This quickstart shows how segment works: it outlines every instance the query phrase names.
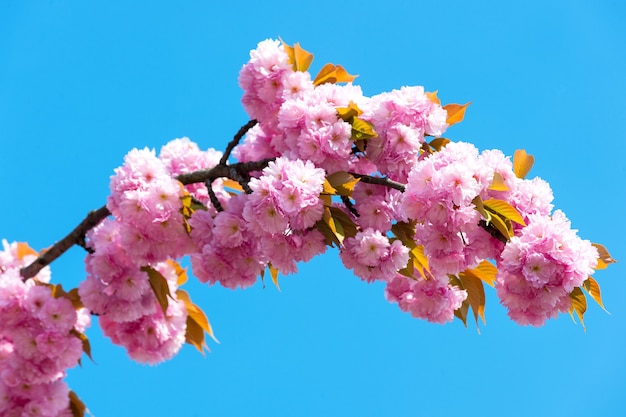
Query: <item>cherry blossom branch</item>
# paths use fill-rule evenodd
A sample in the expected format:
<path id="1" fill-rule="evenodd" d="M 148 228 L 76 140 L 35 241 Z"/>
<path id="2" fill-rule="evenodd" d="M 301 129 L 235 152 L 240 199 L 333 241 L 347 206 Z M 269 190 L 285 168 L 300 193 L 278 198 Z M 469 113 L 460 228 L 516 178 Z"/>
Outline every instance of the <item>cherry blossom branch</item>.
<path id="1" fill-rule="evenodd" d="M 26 280 L 35 276 L 45 267 L 49 265 L 74 245 L 84 246 L 85 237 L 87 232 L 96 226 L 107 217 L 111 214 L 105 205 L 97 209 L 90 212 L 81 223 L 62 239 L 54 244 L 29 265 L 21 269 L 21 276 Z M 273 159 L 264 159 L 264 160 L 245 163 L 238 163 L 230 165 L 221 164 L 209 169 L 179 175 L 176 179 L 185 185 L 194 183 L 211 182 L 219 178 L 230 178 L 237 181 L 251 172 L 261 170 L 267 166 Z"/>
<path id="2" fill-rule="evenodd" d="M 350 172 L 350 176 L 351 175 L 356 178 L 359 178 L 361 182 L 371 184 L 381 185 L 398 190 L 404 192 L 406 188 L 404 184 L 391 180 L 388 178 L 379 177 L 375 177 L 367 175 Z"/>
<path id="3" fill-rule="evenodd" d="M 258 123 L 255 119 L 249 121 L 239 129 L 239 130 L 235 135 L 233 139 L 229 142 L 223 155 L 220 160 L 219 165 L 226 165 L 229 158 L 234 148 L 240 141 L 245 134 L 253 127 Z"/>
<path id="4" fill-rule="evenodd" d="M 24 280 L 34 277 L 42 269 L 51 263 L 59 257 L 75 244 L 79 244 L 82 241 L 84 241 L 85 235 L 89 230 L 98 225 L 101 221 L 111 214 L 105 205 L 98 209 L 91 211 L 81 223 L 77 226 L 67 235 L 44 252 L 32 263 L 21 270 L 21 274 Z"/>

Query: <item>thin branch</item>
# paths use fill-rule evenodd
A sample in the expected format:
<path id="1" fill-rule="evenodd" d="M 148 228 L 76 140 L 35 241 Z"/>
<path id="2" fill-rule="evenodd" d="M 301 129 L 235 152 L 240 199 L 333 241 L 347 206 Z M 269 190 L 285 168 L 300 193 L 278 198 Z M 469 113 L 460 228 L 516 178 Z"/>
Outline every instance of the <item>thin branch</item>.
<path id="1" fill-rule="evenodd" d="M 350 174 L 356 178 L 359 178 L 361 182 L 371 184 L 381 185 L 398 190 L 404 192 L 406 188 L 404 184 L 388 179 L 390 178 L 376 177 L 350 172 Z"/>
<path id="2" fill-rule="evenodd" d="M 96 226 L 109 215 L 111 214 L 105 205 L 100 208 L 90 212 L 82 222 L 77 226 L 66 236 L 42 254 L 32 263 L 21 270 L 21 274 L 24 280 L 34 277 L 42 269 L 54 261 L 75 244 L 82 241 L 89 230 Z"/>
<path id="3" fill-rule="evenodd" d="M 208 190 L 210 200 L 214 207 L 218 212 L 222 212 L 224 210 L 212 187 L 212 181 L 206 180 L 205 184 Z"/>
<path id="4" fill-rule="evenodd" d="M 34 277 L 42 269 L 50 264 L 68 250 L 74 245 L 79 245 L 86 249 L 85 240 L 86 233 L 112 213 L 104 206 L 96 210 L 91 211 L 81 223 L 77 226 L 65 237 L 53 245 L 32 263 L 21 270 L 21 275 L 24 280 Z M 209 184 L 216 179 L 226 177 L 237 181 L 251 172 L 261 170 L 267 166 L 273 159 L 265 159 L 265 160 L 243 163 L 238 163 L 231 165 L 218 165 L 213 168 L 179 175 L 176 179 L 185 185 L 195 183 L 200 183 L 204 182 Z"/>
<path id="5" fill-rule="evenodd" d="M 253 120 L 255 119 L 249 121 L 239 129 L 239 130 L 235 135 L 233 139 L 229 142 L 225 151 L 221 159 L 220 160 L 219 165 L 226 165 L 229 158 L 234 148 L 240 141 L 245 134 L 253 127 L 257 124 L 257 120 Z"/>

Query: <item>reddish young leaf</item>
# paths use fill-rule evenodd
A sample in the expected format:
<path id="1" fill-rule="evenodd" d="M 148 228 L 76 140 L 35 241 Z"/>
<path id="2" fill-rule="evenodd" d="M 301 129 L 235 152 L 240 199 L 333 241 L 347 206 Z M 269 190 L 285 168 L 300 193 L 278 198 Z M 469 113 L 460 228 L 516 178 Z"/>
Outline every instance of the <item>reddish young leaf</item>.
<path id="1" fill-rule="evenodd" d="M 610 255 L 608 251 L 603 245 L 595 243 L 591 243 L 598 251 L 599 256 L 598 265 L 594 269 L 598 270 L 607 268 L 609 264 L 618 262 Z"/>
<path id="2" fill-rule="evenodd" d="M 70 390 L 69 393 L 69 407 L 73 417 L 84 417 L 86 409 L 85 404 L 80 399 L 75 392 Z"/>

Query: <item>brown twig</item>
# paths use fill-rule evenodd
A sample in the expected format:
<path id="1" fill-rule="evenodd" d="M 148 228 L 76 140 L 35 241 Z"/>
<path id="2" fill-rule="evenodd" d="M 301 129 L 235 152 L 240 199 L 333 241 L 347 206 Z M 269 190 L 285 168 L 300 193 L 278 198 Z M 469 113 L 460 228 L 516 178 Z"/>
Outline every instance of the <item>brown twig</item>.
<path id="1" fill-rule="evenodd" d="M 231 153 L 234 148 L 240 141 L 245 134 L 253 127 L 257 124 L 257 120 L 254 119 L 249 121 L 239 129 L 239 130 L 235 135 L 233 139 L 229 142 L 223 155 L 220 160 L 219 165 L 226 165 Z"/>
<path id="2" fill-rule="evenodd" d="M 83 241 L 86 234 L 89 230 L 96 226 L 110 214 L 110 212 L 105 205 L 98 209 L 90 212 L 81 223 L 77 226 L 67 235 L 43 253 L 32 263 L 21 270 L 21 274 L 24 280 L 34 277 L 42 269 L 51 263 L 64 253 L 75 244 Z"/>
<path id="3" fill-rule="evenodd" d="M 34 277 L 42 269 L 50 264 L 68 250 L 74 245 L 85 247 L 84 241 L 87 232 L 98 224 L 112 213 L 104 206 L 96 210 L 90 212 L 81 223 L 77 226 L 65 237 L 51 246 L 48 250 L 43 253 L 32 263 L 21 270 L 21 275 L 24 280 Z M 238 163 L 230 165 L 218 165 L 213 168 L 179 175 L 176 179 L 185 185 L 195 183 L 209 183 L 219 178 L 230 178 L 236 181 L 251 172 L 261 170 L 267 166 L 274 159 L 265 159 L 265 160 L 243 163 Z M 233 178 L 233 172 L 238 174 Z"/>
<path id="4" fill-rule="evenodd" d="M 404 192 L 406 188 L 405 185 L 385 177 L 375 177 L 367 175 L 359 174 L 350 172 L 350 175 L 354 176 L 355 178 L 359 178 L 361 182 L 371 184 L 381 185 L 398 190 Z"/>

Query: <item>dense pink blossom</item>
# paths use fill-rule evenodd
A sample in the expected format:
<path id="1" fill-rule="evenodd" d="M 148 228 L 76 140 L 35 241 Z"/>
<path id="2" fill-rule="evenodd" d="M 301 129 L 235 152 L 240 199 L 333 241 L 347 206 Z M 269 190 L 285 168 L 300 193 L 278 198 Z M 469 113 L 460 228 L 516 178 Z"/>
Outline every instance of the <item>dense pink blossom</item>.
<path id="1" fill-rule="evenodd" d="M 418 160 L 420 147 L 424 140 L 424 135 L 439 136 L 448 128 L 446 122 L 447 114 L 439 104 L 433 102 L 426 96 L 422 87 L 403 87 L 399 90 L 380 94 L 373 97 L 366 108 L 363 118 L 373 123 L 378 136 L 368 141 L 367 156 L 378 166 L 380 170 L 394 180 L 405 181 L 412 167 Z"/>
<path id="2" fill-rule="evenodd" d="M 426 280 L 422 278 L 415 280 L 411 279 L 397 273 L 394 277 L 388 280 L 385 292 L 386 298 L 391 302 L 397 303 L 402 311 L 408 312 L 414 317 L 426 320 L 430 322 L 443 324 L 454 319 L 454 311 L 462 306 L 462 302 L 467 298 L 467 292 L 449 284 L 443 280 L 433 278 Z"/>
<path id="3" fill-rule="evenodd" d="M 385 280 L 389 279 L 395 275 L 397 271 L 405 267 L 409 259 L 408 250 L 399 240 L 395 240 L 391 243 L 388 238 L 380 232 L 373 229 L 369 228 L 359 232 L 353 237 L 345 239 L 340 253 L 340 257 L 344 265 L 348 268 L 354 270 L 355 275 L 367 282 L 371 282 L 375 280 Z"/>
<path id="4" fill-rule="evenodd" d="M 3 241 L 4 250 L 0 252 L 0 336 L 0 415 L 7 416 L 16 415 L 59 416 L 68 410 L 69 401 L 67 385 L 62 381 L 66 374 L 66 370 L 73 367 L 78 363 L 83 351 L 83 345 L 76 332 L 82 332 L 89 324 L 89 317 L 83 309 L 77 312 L 71 301 L 65 297 L 54 298 L 50 286 L 33 279 L 23 281 L 19 271 L 34 259 L 34 255 L 21 256 L 16 243 L 9 244 Z M 48 280 L 50 276 L 48 270 L 42 275 L 42 279 Z"/>
<path id="5" fill-rule="evenodd" d="M 519 324 L 539 326 L 549 319 L 569 310 L 571 303 L 569 295 L 575 287 L 581 286 L 584 280 L 592 273 L 598 258 L 598 252 L 588 241 L 580 239 L 570 227 L 570 222 L 561 211 L 557 210 L 551 217 L 533 214 L 528 216 L 529 222 L 528 226 L 522 229 L 520 235 L 512 238 L 507 244 L 498 260 L 498 274 L 496 286 L 497 293 L 502 303 L 507 307 L 509 316 Z"/>
<path id="6" fill-rule="evenodd" d="M 189 252 L 192 245 L 183 226 L 183 218 L 180 212 L 184 190 L 182 184 L 173 178 L 168 171 L 166 165 L 156 157 L 154 151 L 134 149 L 127 154 L 124 160 L 124 165 L 116 169 L 110 184 L 111 194 L 107 201 L 107 207 L 121 224 L 120 235 L 128 254 L 139 264 L 147 264 L 163 261 L 169 258 L 176 258 Z"/>

